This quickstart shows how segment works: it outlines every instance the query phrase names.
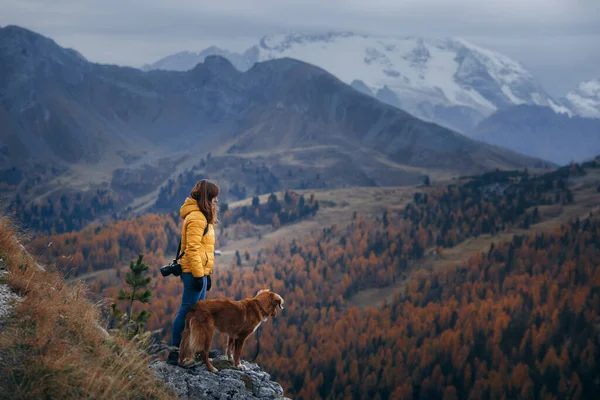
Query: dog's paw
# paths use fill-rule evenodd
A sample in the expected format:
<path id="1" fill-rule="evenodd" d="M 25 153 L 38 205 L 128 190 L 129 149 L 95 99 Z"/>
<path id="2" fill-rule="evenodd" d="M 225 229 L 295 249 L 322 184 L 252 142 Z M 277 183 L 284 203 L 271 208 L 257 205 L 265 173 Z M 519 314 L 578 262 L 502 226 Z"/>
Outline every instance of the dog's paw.
<path id="1" fill-rule="evenodd" d="M 235 367 L 238 368 L 240 370 L 244 371 L 248 370 L 248 367 L 240 363 L 241 364 L 239 364 Z"/>
<path id="2" fill-rule="evenodd" d="M 214 373 L 218 372 L 218 369 L 213 366 L 210 366 L 209 371 L 210 371 Z"/>

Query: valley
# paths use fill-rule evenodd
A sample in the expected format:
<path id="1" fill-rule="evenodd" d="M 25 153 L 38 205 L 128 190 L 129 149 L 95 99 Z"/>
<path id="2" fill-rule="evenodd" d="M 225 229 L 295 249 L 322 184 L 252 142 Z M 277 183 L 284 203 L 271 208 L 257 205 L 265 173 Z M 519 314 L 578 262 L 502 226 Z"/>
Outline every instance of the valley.
<path id="1" fill-rule="evenodd" d="M 459 346 L 453 350 L 435 350 L 441 359 L 417 362 L 414 367 L 422 371 L 423 377 L 404 377 L 401 385 L 390 376 L 360 390 L 382 391 L 402 397 L 400 390 L 416 390 L 434 375 L 434 365 L 464 361 L 472 370 L 480 359 L 499 350 L 507 360 L 488 364 L 489 374 L 507 363 L 514 369 L 521 360 L 544 358 L 551 345 L 540 348 L 525 342 L 522 353 L 512 354 L 505 341 L 520 341 L 523 335 L 487 326 L 486 312 L 500 313 L 512 301 L 531 302 L 536 310 L 544 310 L 547 305 L 526 290 L 541 290 L 548 273 L 556 274 L 568 299 L 578 292 L 569 285 L 590 284 L 593 291 L 594 262 L 597 258 L 597 215 L 600 196 L 600 159 L 583 165 L 575 164 L 549 173 L 495 172 L 462 179 L 433 182 L 430 187 L 400 188 L 351 188 L 314 192 L 322 205 L 314 217 L 265 234 L 260 239 L 228 240 L 229 251 L 251 252 L 238 266 L 232 257 L 228 267 L 224 261 L 214 277 L 215 297 L 237 297 L 266 285 L 286 295 L 287 314 L 261 336 L 261 346 L 287 391 L 303 398 L 324 398 L 333 393 L 340 395 L 351 378 L 351 360 L 363 356 L 370 360 L 364 370 L 356 372 L 365 379 L 372 374 L 386 374 L 380 359 L 391 359 L 394 371 L 404 374 L 410 352 L 427 352 L 430 345 L 439 346 L 451 334 L 463 333 L 469 342 L 464 324 L 474 324 L 479 335 L 487 339 L 485 347 L 472 347 L 474 353 L 461 359 Z M 179 288 L 175 279 L 157 279 L 150 326 L 167 336 L 169 328 L 159 323 L 174 312 L 172 298 Z M 578 330 L 595 345 L 597 340 L 593 325 L 599 322 L 596 311 L 590 312 Z M 589 279 L 568 285 L 560 277 L 561 266 L 567 269 L 580 264 L 577 274 L 586 274 Z M 463 383 L 464 375 L 457 380 L 443 372 L 445 384 L 466 392 L 476 391 L 473 380 Z M 528 330 L 530 315 L 510 312 L 514 326 Z M 116 292 L 118 279 L 112 276 L 99 286 L 106 297 Z M 593 372 L 580 370 L 583 390 L 593 390 Z M 548 381 L 540 371 L 529 377 L 537 391 Z M 558 333 L 575 316 L 566 311 L 560 324 L 551 328 Z M 577 264 L 556 259 L 563 252 L 582 258 Z M 308 368 L 316 386 L 301 384 Z M 319 375 L 331 376 L 332 386 L 320 381 Z M 494 337 L 501 338 L 500 349 L 492 350 Z M 252 205 L 245 201 L 230 205 L 232 209 Z M 353 358 L 339 357 L 344 351 L 354 353 Z M 450 297 L 453 291 L 463 292 L 462 296 Z M 566 352 L 572 351 L 570 346 L 562 345 Z M 547 246 L 563 246 L 561 251 Z M 490 308 L 498 301 L 500 309 Z M 584 248 L 585 240 L 593 245 Z"/>
<path id="2" fill-rule="evenodd" d="M 465 362 L 469 369 L 476 368 L 477 360 L 499 351 L 507 360 L 488 364 L 490 375 L 507 364 L 516 369 L 521 361 L 544 359 L 554 346 L 522 344 L 522 353 L 513 354 L 503 343 L 521 340 L 535 315 L 549 315 L 535 291 L 560 280 L 563 290 L 551 299 L 563 302 L 559 325 L 552 325 L 548 316 L 543 323 L 558 336 L 578 317 L 567 304 L 577 301 L 578 291 L 596 291 L 595 268 L 597 257 L 597 214 L 600 202 L 600 159 L 551 171 L 496 171 L 464 178 L 432 181 L 429 186 L 309 190 L 301 194 L 318 200 L 320 207 L 314 216 L 273 230 L 270 226 L 254 227 L 242 222 L 226 227 L 230 235 L 216 266 L 210 297 L 240 297 L 266 286 L 286 295 L 286 313 L 261 334 L 261 358 L 272 366 L 275 377 L 291 395 L 302 398 L 324 398 L 342 393 L 352 379 L 352 360 L 363 356 L 370 360 L 364 370 L 357 372 L 363 381 L 373 374 L 383 376 L 360 390 L 369 393 L 380 392 L 401 398 L 427 384 L 437 364 Z M 83 260 L 116 267 L 81 275 L 72 281 L 86 280 L 98 301 L 115 298 L 123 277 L 122 269 L 136 249 L 153 248 L 144 255 L 154 276 L 152 314 L 147 326 L 161 339 L 170 335 L 169 321 L 176 309 L 181 286 L 177 279 L 159 277 L 156 267 L 167 259 L 177 237 L 178 216 L 154 214 L 88 228 L 84 232 L 33 240 L 29 247 L 35 255 L 51 254 L 68 269 Z M 443 346 L 445 338 L 462 332 L 473 354 L 460 357 L 460 346 L 444 351 L 436 349 L 437 358 L 415 364 L 405 354 L 428 352 L 428 346 Z M 584 303 L 589 313 L 579 323 L 578 343 L 594 353 L 598 339 L 594 326 L 600 322 L 595 305 Z M 534 302 L 525 314 L 510 312 L 517 334 L 488 325 L 481 315 L 491 312 L 498 316 L 491 321 L 504 319 L 503 307 L 522 307 L 521 302 Z M 443 373 L 445 384 L 467 394 L 477 390 L 467 370 L 461 369 L 459 380 Z M 576 373 L 583 391 L 595 391 L 593 362 Z M 268 196 L 229 204 L 227 212 L 270 202 Z M 471 343 L 465 325 L 475 324 L 479 336 L 487 338 L 483 348 Z M 538 392 L 548 381 L 538 365 L 529 379 Z M 392 359 L 392 370 L 405 375 L 402 385 L 386 374 L 381 359 Z M 87 252 L 84 260 L 79 256 L 69 259 L 69 247 Z M 410 364 L 424 375 L 410 378 L 405 369 Z M 572 346 L 561 344 L 563 350 L 572 361 L 576 353 Z M 109 246 L 111 234 L 119 238 L 120 247 Z M 559 271 L 571 268 L 580 268 L 568 278 Z M 307 374 L 315 385 L 306 385 L 301 378 Z M 488 377 L 475 379 L 488 386 Z M 246 229 L 252 229 L 251 237 L 244 237 Z M 490 338 L 502 338 L 499 345 Z M 351 358 L 339 355 L 351 351 Z M 286 197 L 278 193 L 278 202 Z"/>
<path id="3" fill-rule="evenodd" d="M 339 397 L 351 386 L 357 393 L 380 394 L 386 398 L 411 398 L 413 392 L 424 391 L 438 397 L 443 387 L 464 397 L 483 388 L 490 393 L 498 393 L 494 378 L 511 393 L 551 390 L 562 394 L 575 389 L 585 398 L 597 389 L 594 357 L 600 338 L 595 327 L 600 323 L 599 311 L 595 302 L 598 288 L 598 219 L 600 192 L 600 159 L 586 163 L 573 165 L 550 172 L 498 171 L 468 178 L 433 181 L 429 187 L 353 188 L 314 191 L 315 198 L 322 204 L 314 217 L 264 233 L 261 241 L 228 240 L 230 250 L 250 249 L 249 261 L 242 257 L 242 265 L 218 263 L 209 297 L 239 297 L 267 286 L 285 295 L 287 308 L 261 332 L 260 364 L 269 364 L 271 372 L 291 397 L 316 398 Z M 169 322 L 176 309 L 181 284 L 174 278 L 161 278 L 151 266 L 153 296 L 149 326 L 158 337 L 169 337 Z M 130 246 L 163 241 L 165 226 L 175 228 L 176 215 L 147 215 L 111 227 L 117 234 L 131 235 Z M 124 275 L 120 267 L 92 276 L 81 276 L 72 283 L 85 279 L 94 293 L 102 293 L 95 301 L 108 301 L 116 295 Z M 109 225 L 67 238 L 91 258 L 104 251 Z M 517 370 L 532 364 L 522 383 L 514 383 L 497 372 L 506 367 Z M 569 367 L 543 369 L 555 353 L 569 360 Z M 160 264 L 162 250 L 173 246 L 159 245 L 160 251 L 147 253 L 145 258 L 152 267 Z M 63 246 L 61 238 L 53 237 L 54 245 L 42 250 L 33 242 L 27 247 L 40 257 L 55 246 Z M 252 199 L 230 204 L 229 211 L 252 206 Z M 573 389 L 555 384 L 566 375 L 572 377 Z M 570 343 L 549 339 L 565 335 L 574 338 Z M 470 371 L 483 367 L 486 373 L 476 377 Z M 539 336 L 535 321 L 550 336 Z M 264 195 L 256 203 L 267 204 L 269 199 Z M 85 236 L 98 243 L 90 248 Z M 354 360 L 366 360 L 360 370 Z M 442 386 L 430 384 L 434 378 L 443 382 Z M 356 381 L 369 382 L 359 387 L 353 386 Z M 484 368 L 480 363 L 481 359 L 490 359 Z M 116 261 L 124 266 L 127 258 Z M 314 192 L 306 191 L 306 199 Z"/>
<path id="4" fill-rule="evenodd" d="M 453 186 L 467 184 L 470 178 L 437 179 L 428 186 L 423 185 L 395 187 L 355 187 L 339 189 L 314 189 L 294 190 L 295 196 L 315 198 L 320 205 L 316 214 L 275 228 L 270 224 L 255 225 L 242 219 L 235 223 L 217 225 L 218 248 L 222 254 L 216 260 L 219 270 L 255 268 L 262 252 L 271 252 L 274 245 L 286 246 L 293 242 L 301 243 L 327 229 L 346 229 L 358 217 L 377 224 L 385 213 L 404 214 L 408 205 L 414 204 L 416 196 L 425 193 L 432 195 Z M 437 245 L 423 249 L 423 259 L 414 260 L 399 282 L 389 287 L 384 286 L 357 292 L 348 303 L 362 307 L 380 305 L 405 289 L 405 283 L 411 280 L 416 272 L 428 271 L 463 262 L 476 252 L 488 248 L 491 243 L 509 240 L 515 235 L 526 234 L 551 230 L 552 227 L 595 211 L 600 203 L 600 170 L 590 169 L 584 175 L 570 178 L 573 203 L 544 205 L 537 204 L 520 212 L 531 213 L 535 207 L 539 220 L 525 228 L 511 225 L 494 234 L 482 233 L 474 237 L 468 237 L 460 242 L 445 249 L 441 256 Z M 159 243 L 165 240 L 166 245 L 152 247 L 150 258 L 161 265 L 170 259 L 176 245 L 180 221 L 175 210 L 167 214 L 149 214 L 139 217 L 131 217 L 126 220 L 96 224 L 80 232 L 36 238 L 33 243 L 35 249 L 34 254 L 47 253 L 46 247 L 50 241 L 55 245 L 48 255 L 48 261 L 63 259 L 61 269 L 69 267 L 76 271 L 79 264 L 71 259 L 75 256 L 69 252 L 73 245 L 61 250 L 61 243 L 65 241 L 84 245 L 84 254 L 94 252 L 92 242 L 83 242 L 83 238 L 91 239 L 94 232 L 103 243 L 113 231 L 120 236 L 131 229 L 127 226 L 132 222 L 140 229 L 147 231 L 141 235 L 156 238 L 156 228 L 163 226 Z M 72 279 L 82 279 L 89 283 L 102 282 L 114 282 L 117 277 L 119 268 L 103 268 L 99 270 L 71 272 Z M 225 204 L 228 213 L 235 213 L 243 208 L 253 209 L 254 198 Z M 284 191 L 256 196 L 257 204 L 266 205 L 272 195 L 280 202 L 284 202 Z M 127 263 L 122 257 L 111 260 L 91 262 L 103 264 Z M 142 242 L 133 253 L 123 248 L 118 253 L 132 255 L 146 247 Z M 550 175 L 541 170 L 533 170 L 534 177 Z M 243 255 L 238 263 L 236 254 Z M 106 248 L 107 253 L 113 253 L 113 249 Z"/>

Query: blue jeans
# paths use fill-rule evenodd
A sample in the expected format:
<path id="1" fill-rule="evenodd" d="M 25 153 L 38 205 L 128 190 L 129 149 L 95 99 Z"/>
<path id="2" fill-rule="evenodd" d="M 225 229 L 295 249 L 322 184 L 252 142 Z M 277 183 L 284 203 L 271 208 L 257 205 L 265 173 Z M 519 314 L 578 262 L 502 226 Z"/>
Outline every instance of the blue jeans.
<path id="1" fill-rule="evenodd" d="M 192 273 L 183 273 L 179 276 L 183 283 L 184 287 L 181 304 L 173 323 L 172 332 L 172 337 L 171 346 L 179 346 L 181 341 L 182 335 L 185 325 L 185 320 L 187 313 L 191 306 L 199 300 L 204 300 L 206 297 L 207 280 L 205 275 L 203 278 L 203 287 L 201 291 L 198 291 L 192 286 L 194 278 Z"/>

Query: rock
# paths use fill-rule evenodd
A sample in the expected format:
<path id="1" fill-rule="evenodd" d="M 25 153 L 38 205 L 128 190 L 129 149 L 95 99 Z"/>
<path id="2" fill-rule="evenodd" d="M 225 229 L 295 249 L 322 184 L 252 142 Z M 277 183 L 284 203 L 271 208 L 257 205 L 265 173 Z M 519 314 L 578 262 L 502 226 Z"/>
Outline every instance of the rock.
<path id="1" fill-rule="evenodd" d="M 2 325 L 2 320 L 9 315 L 16 302 L 23 300 L 19 296 L 14 293 L 6 283 L 4 283 L 4 276 L 8 273 L 5 268 L 4 261 L 1 257 L 0 260 L 0 328 Z"/>
<path id="2" fill-rule="evenodd" d="M 283 395 L 283 390 L 280 384 L 271 380 L 271 375 L 261 370 L 259 366 L 242 360 L 241 363 L 246 370 L 237 369 L 225 356 L 220 356 L 211 361 L 219 371 L 215 373 L 209 372 L 203 364 L 190 369 L 170 365 L 163 361 L 156 360 L 150 364 L 150 368 L 156 376 L 165 381 L 167 385 L 172 388 L 180 399 L 216 399 L 220 400 L 233 399 L 286 399 Z"/>

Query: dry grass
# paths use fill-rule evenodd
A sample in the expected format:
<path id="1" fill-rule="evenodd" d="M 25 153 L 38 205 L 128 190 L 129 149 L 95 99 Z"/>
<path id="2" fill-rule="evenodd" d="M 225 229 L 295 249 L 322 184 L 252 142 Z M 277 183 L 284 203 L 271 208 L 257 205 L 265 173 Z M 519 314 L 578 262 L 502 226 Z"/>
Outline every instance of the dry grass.
<path id="1" fill-rule="evenodd" d="M 352 221 L 354 212 L 366 218 L 381 218 L 385 209 L 400 210 L 406 206 L 413 198 L 414 193 L 424 189 L 416 186 L 401 186 L 397 187 L 359 187 L 319 190 L 308 189 L 302 190 L 295 189 L 292 191 L 304 195 L 307 199 L 312 193 L 320 203 L 319 211 L 314 218 L 303 219 L 294 223 L 285 225 L 276 230 L 266 230 L 262 235 L 262 239 L 252 237 L 235 240 L 228 240 L 226 245 L 219 247 L 223 254 L 217 259 L 219 268 L 230 266 L 235 258 L 236 250 L 243 254 L 247 248 L 253 257 L 261 250 L 274 243 L 286 243 L 293 239 L 300 240 L 319 232 L 325 227 L 334 225 L 345 226 Z M 231 209 L 251 204 L 252 199 L 250 198 L 229 204 Z M 259 196 L 261 204 L 267 203 L 268 194 Z M 438 185 L 446 185 L 451 181 L 440 181 Z M 283 197 L 281 192 L 275 192 L 279 200 Z"/>
<path id="2" fill-rule="evenodd" d="M 0 216 L 0 254 L 9 272 L 5 280 L 23 299 L 16 307 L 14 315 L 6 321 L 0 336 L 1 371 L 0 376 L 0 399 L 39 399 L 46 398 L 69 399 L 75 398 L 102 399 L 175 399 L 175 395 L 167 390 L 151 373 L 148 368 L 149 359 L 141 349 L 119 338 L 110 336 L 98 325 L 101 318 L 100 306 L 90 302 L 86 297 L 87 287 L 81 283 L 71 284 L 65 281 L 59 273 L 41 271 L 28 254 L 21 249 L 13 225 L 7 217 Z"/>

